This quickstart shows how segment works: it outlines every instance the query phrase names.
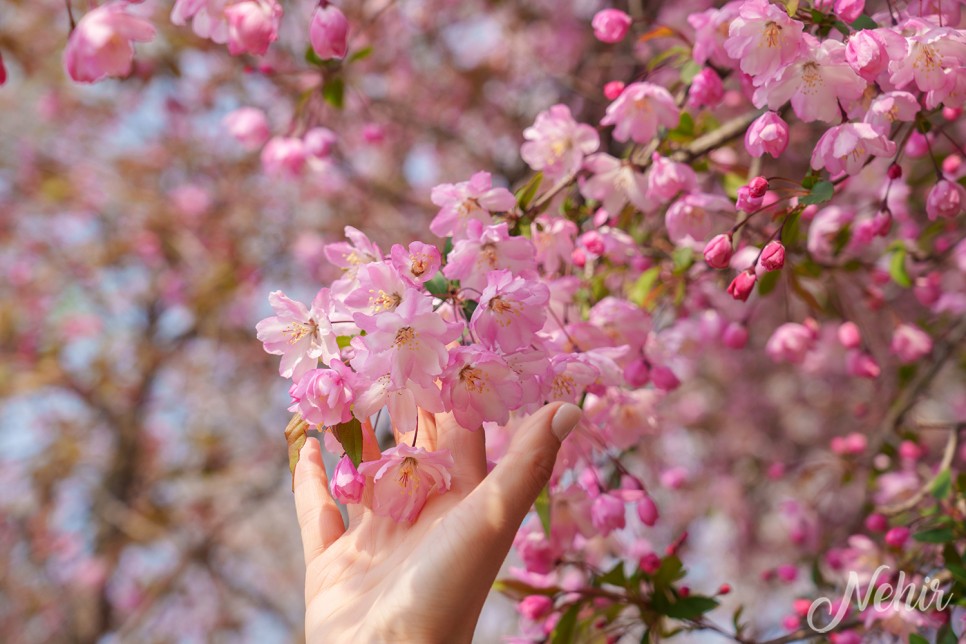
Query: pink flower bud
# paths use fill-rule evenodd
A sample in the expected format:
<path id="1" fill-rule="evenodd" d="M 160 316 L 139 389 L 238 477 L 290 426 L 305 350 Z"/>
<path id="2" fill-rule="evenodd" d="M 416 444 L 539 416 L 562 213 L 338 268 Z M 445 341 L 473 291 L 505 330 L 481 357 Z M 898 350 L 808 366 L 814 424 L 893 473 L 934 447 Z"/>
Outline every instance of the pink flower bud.
<path id="1" fill-rule="evenodd" d="M 849 630 L 851 631 L 845 631 L 829 634 L 829 638 L 830 644 L 862 644 L 863 639 L 857 632 Z"/>
<path id="2" fill-rule="evenodd" d="M 681 382 L 671 369 L 662 365 L 652 366 L 651 373 L 651 380 L 656 388 L 662 391 L 672 391 L 676 389 L 680 386 Z"/>
<path id="3" fill-rule="evenodd" d="M 845 455 L 848 451 L 845 440 L 843 437 L 836 436 L 831 439 L 830 444 L 830 449 L 834 454 L 839 455 Z"/>
<path id="4" fill-rule="evenodd" d="M 582 245 L 590 252 L 598 256 L 602 256 L 605 251 L 605 243 L 603 237 L 596 231 L 592 230 L 578 237 L 578 243 Z"/>
<path id="5" fill-rule="evenodd" d="M 861 334 L 856 324 L 850 321 L 848 321 L 841 324 L 838 329 L 837 334 L 839 341 L 844 348 L 849 349 L 858 349 L 861 345 Z"/>
<path id="6" fill-rule="evenodd" d="M 712 68 L 704 68 L 693 79 L 689 91 L 688 104 L 693 107 L 698 108 L 717 105 L 722 100 L 724 93 L 723 83 L 717 73 Z"/>
<path id="7" fill-rule="evenodd" d="M 885 543 L 891 547 L 896 548 L 901 548 L 906 542 L 910 534 L 910 529 L 904 526 L 900 526 L 891 529 L 887 532 L 884 538 Z"/>
<path id="8" fill-rule="evenodd" d="M 892 339 L 890 349 L 904 364 L 912 363 L 928 355 L 932 352 L 933 345 L 931 337 L 916 326 L 909 324 L 901 324 L 895 329 Z"/>
<path id="9" fill-rule="evenodd" d="M 801 617 L 806 617 L 811 607 L 812 602 L 808 599 L 802 598 L 798 598 L 793 601 L 793 609 L 795 613 Z"/>
<path id="10" fill-rule="evenodd" d="M 133 42 L 146 42 L 153 39 L 156 32 L 154 27 L 144 18 L 126 13 L 124 4 L 104 4 L 90 11 L 81 18 L 71 33 L 64 51 L 64 63 L 69 75 L 74 81 L 89 83 L 108 77 L 123 77 L 130 73 L 133 65 L 134 51 Z"/>
<path id="11" fill-rule="evenodd" d="M 223 11 L 228 25 L 228 49 L 230 54 L 235 55 L 246 53 L 261 55 L 266 53 L 270 44 L 276 40 L 283 9 L 275 0 L 247 0 L 227 6 Z"/>
<path id="12" fill-rule="evenodd" d="M 926 136 L 920 132 L 914 131 L 908 138 L 904 150 L 905 156 L 909 158 L 920 158 L 926 155 L 929 151 L 929 147 Z"/>
<path id="13" fill-rule="evenodd" d="M 866 518 L 864 523 L 867 530 L 877 533 L 886 531 L 888 527 L 888 519 L 884 515 L 877 513 L 873 513 Z"/>
<path id="14" fill-rule="evenodd" d="M 269 176 L 294 177 L 300 175 L 305 165 L 306 157 L 304 144 L 302 140 L 294 137 L 273 137 L 264 147 L 261 154 L 261 159 L 264 170 Z"/>
<path id="15" fill-rule="evenodd" d="M 748 333 L 747 329 L 743 324 L 736 322 L 732 322 L 727 325 L 722 336 L 722 340 L 725 346 L 731 349 L 741 349 L 746 346 L 748 339 Z"/>
<path id="16" fill-rule="evenodd" d="M 761 267 L 768 271 L 780 270 L 784 266 L 785 254 L 785 248 L 778 240 L 772 240 L 764 247 L 759 260 Z"/>
<path id="17" fill-rule="evenodd" d="M 883 36 L 875 31 L 871 30 L 861 30 L 851 35 L 846 45 L 845 54 L 846 61 L 853 71 L 867 81 L 872 82 L 883 72 L 887 69 L 889 61 L 889 54 L 886 49 L 886 44 Z"/>
<path id="18" fill-rule="evenodd" d="M 3 60 L 2 53 L 0 53 L 0 87 L 6 82 L 7 76 L 7 72 Z"/>
<path id="19" fill-rule="evenodd" d="M 758 210 L 761 206 L 763 201 L 763 197 L 754 197 L 749 186 L 742 186 L 738 189 L 737 198 L 737 208 L 742 211 L 748 213 L 752 213 Z"/>
<path id="20" fill-rule="evenodd" d="M 750 295 L 756 283 L 757 277 L 753 270 L 746 270 L 736 276 L 727 289 L 728 294 L 737 300 L 746 301 Z"/>
<path id="21" fill-rule="evenodd" d="M 704 257 L 707 264 L 713 268 L 720 269 L 728 268 L 733 253 L 732 242 L 732 238 L 730 234 L 719 234 L 712 238 L 705 247 L 704 252 Z"/>
<path id="22" fill-rule="evenodd" d="M 789 631 L 793 631 L 799 628 L 800 624 L 800 620 L 796 615 L 792 615 L 785 617 L 782 621 L 782 625 L 785 629 Z"/>
<path id="23" fill-rule="evenodd" d="M 881 210 L 873 218 L 873 234 L 882 237 L 887 236 L 892 227 L 893 219 L 891 213 L 887 210 Z"/>
<path id="24" fill-rule="evenodd" d="M 587 258 L 585 250 L 581 248 L 575 248 L 571 254 L 571 260 L 575 267 L 582 268 L 586 266 Z"/>
<path id="25" fill-rule="evenodd" d="M 642 571 L 647 574 L 653 574 L 659 570 L 662 562 L 656 553 L 651 552 L 645 555 L 640 559 L 639 564 Z"/>
<path id="26" fill-rule="evenodd" d="M 865 0 L 835 0 L 833 10 L 835 14 L 843 21 L 850 24 L 856 20 L 861 15 L 865 8 Z"/>
<path id="27" fill-rule="evenodd" d="M 271 135 L 268 123 L 264 112 L 256 108 L 250 107 L 243 107 L 233 111 L 225 116 L 222 122 L 229 134 L 249 149 L 256 149 L 265 143 Z"/>
<path id="28" fill-rule="evenodd" d="M 691 591 L 689 587 L 687 586 L 680 586 L 678 589 L 678 594 L 680 597 L 685 598 L 689 596 Z"/>
<path id="29" fill-rule="evenodd" d="M 518 610 L 523 617 L 532 621 L 538 621 L 547 615 L 552 608 L 553 604 L 551 598 L 544 595 L 531 595 L 524 598 L 518 605 Z"/>
<path id="30" fill-rule="evenodd" d="M 621 41 L 626 35 L 632 23 L 631 17 L 626 13 L 622 11 L 614 9 L 605 9 L 597 13 L 592 20 L 592 26 L 596 38 L 605 43 L 615 43 Z"/>
<path id="31" fill-rule="evenodd" d="M 889 179 L 894 180 L 901 178 L 902 174 L 902 169 L 900 165 L 894 163 L 889 166 L 887 171 L 887 175 Z"/>
<path id="32" fill-rule="evenodd" d="M 612 81 L 605 84 L 603 91 L 604 94 L 607 99 L 612 101 L 619 97 L 625 87 L 625 83 L 621 81 Z"/>
<path id="33" fill-rule="evenodd" d="M 867 439 L 865 435 L 857 432 L 853 432 L 846 436 L 844 440 L 844 446 L 847 453 L 854 455 L 860 454 L 866 450 L 868 445 Z"/>
<path id="34" fill-rule="evenodd" d="M 942 109 L 943 118 L 949 121 L 954 121 L 960 118 L 963 112 L 962 108 L 958 108 L 947 106 Z"/>
<path id="35" fill-rule="evenodd" d="M 869 355 L 860 351 L 852 350 L 846 356 L 846 364 L 848 373 L 855 377 L 871 379 L 877 379 L 881 371 L 879 366 L 875 360 Z"/>
<path id="36" fill-rule="evenodd" d="M 304 135 L 303 139 L 306 153 L 317 158 L 327 158 L 331 153 L 335 145 L 337 138 L 334 132 L 324 127 L 317 127 L 311 129 Z"/>
<path id="37" fill-rule="evenodd" d="M 638 516 L 643 524 L 647 526 L 654 526 L 659 517 L 658 508 L 650 496 L 646 496 L 637 502 L 637 510 Z"/>
<path id="38" fill-rule="evenodd" d="M 926 211 L 930 220 L 941 218 L 953 219 L 961 213 L 966 202 L 966 189 L 957 183 L 944 179 L 938 182 L 930 191 L 926 203 Z"/>
<path id="39" fill-rule="evenodd" d="M 760 157 L 767 152 L 776 159 L 785 151 L 789 140 L 789 126 L 776 112 L 766 112 L 751 123 L 745 135 L 745 146 L 750 155 Z"/>
<path id="40" fill-rule="evenodd" d="M 769 182 L 765 177 L 757 176 L 752 179 L 748 184 L 749 191 L 752 197 L 759 198 L 764 197 L 769 187 Z"/>
<path id="41" fill-rule="evenodd" d="M 623 375 L 626 382 L 629 386 L 636 388 L 642 387 L 648 383 L 650 379 L 650 369 L 647 361 L 642 358 L 630 362 L 624 367 Z"/>
<path id="42" fill-rule="evenodd" d="M 901 458 L 907 461 L 917 461 L 924 455 L 924 451 L 922 447 L 913 441 L 906 440 L 901 443 L 898 451 Z"/>
<path id="43" fill-rule="evenodd" d="M 944 174 L 951 175 L 955 175 L 960 169 L 962 165 L 962 157 L 956 154 L 950 154 L 942 161 L 941 168 Z"/>
<path id="44" fill-rule="evenodd" d="M 314 12 L 310 26 L 310 40 L 312 48 L 318 57 L 324 60 L 333 59 L 342 59 L 347 53 L 347 37 L 349 25 L 345 16 L 341 10 L 332 5 L 317 8 Z"/>
<path id="45" fill-rule="evenodd" d="M 722 583 L 719 587 L 717 594 L 720 595 L 726 595 L 730 593 L 732 589 L 730 585 L 726 583 Z"/>
<path id="46" fill-rule="evenodd" d="M 330 491 L 336 500 L 343 504 L 360 503 L 365 486 L 365 476 L 361 475 L 347 454 L 342 456 L 336 467 L 330 482 Z"/>
<path id="47" fill-rule="evenodd" d="M 796 566 L 792 564 L 783 564 L 776 567 L 776 574 L 779 580 L 789 583 L 795 581 L 798 576 L 798 570 Z"/>

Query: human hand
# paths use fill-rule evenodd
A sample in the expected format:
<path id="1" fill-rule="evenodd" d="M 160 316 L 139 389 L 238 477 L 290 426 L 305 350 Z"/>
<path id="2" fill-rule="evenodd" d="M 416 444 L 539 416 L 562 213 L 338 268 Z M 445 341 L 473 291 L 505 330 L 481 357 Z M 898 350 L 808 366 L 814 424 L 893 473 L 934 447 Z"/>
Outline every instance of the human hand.
<path id="1" fill-rule="evenodd" d="M 369 478 L 362 503 L 349 506 L 348 528 L 329 492 L 319 442 L 315 438 L 306 440 L 295 471 L 295 500 L 306 560 L 306 637 L 308 642 L 339 642 L 448 643 L 470 642 L 486 596 L 511 546 L 518 527 L 552 474 L 559 446 L 581 418 L 580 409 L 572 404 L 551 403 L 518 423 L 505 456 L 487 476 L 483 430 L 469 431 L 458 425 L 451 414 L 421 414 L 417 446 L 430 450 L 449 449 L 455 460 L 450 491 L 430 498 L 412 525 L 371 512 L 372 482 Z M 363 453 L 365 461 L 379 458 L 378 448 L 370 436 Z M 412 440 L 410 435 L 397 435 L 397 441 Z"/>

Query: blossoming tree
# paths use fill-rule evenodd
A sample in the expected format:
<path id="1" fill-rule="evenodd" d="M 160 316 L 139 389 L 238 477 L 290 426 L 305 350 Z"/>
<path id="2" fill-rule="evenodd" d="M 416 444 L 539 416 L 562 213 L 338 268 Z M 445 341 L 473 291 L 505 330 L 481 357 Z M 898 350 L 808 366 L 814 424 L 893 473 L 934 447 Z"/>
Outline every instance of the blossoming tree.
<path id="1" fill-rule="evenodd" d="M 114 245 L 87 240 L 83 227 L 53 237 L 12 219 L 9 228 L 34 243 L 3 256 L 14 293 L 51 324 L 59 324 L 57 287 L 44 274 L 80 267 L 89 329 L 57 344 L 14 309 L 9 333 L 32 380 L 3 390 L 10 396 L 54 388 L 106 425 L 113 463 L 95 483 L 97 515 L 116 509 L 127 522 L 77 546 L 86 587 L 100 608 L 84 633 L 131 632 L 149 611 L 123 591 L 138 542 L 171 538 L 195 558 L 132 482 L 162 494 L 167 475 L 146 438 L 172 425 L 160 407 L 173 400 L 194 414 L 211 406 L 211 389 L 191 390 L 176 376 L 208 365 L 228 383 L 266 383 L 268 372 L 238 373 L 249 357 L 255 297 L 272 290 L 256 333 L 287 385 L 289 466 L 309 432 L 320 432 L 333 461 L 332 496 L 351 508 L 371 485 L 373 511 L 405 524 L 450 487 L 455 461 L 419 431 L 426 414 L 450 414 L 466 432 L 485 432 L 489 460 L 499 462 L 516 421 L 549 400 L 580 404 L 585 419 L 565 443 L 550 483 L 516 537 L 513 562 L 497 589 L 517 601 L 519 641 L 656 641 L 675 636 L 751 642 L 807 640 L 833 616 L 810 610 L 816 597 L 840 598 L 851 574 L 868 586 L 877 568 L 944 590 L 953 604 L 912 607 L 896 602 L 847 609 L 828 637 L 839 644 L 886 636 L 952 642 L 964 632 L 966 512 L 964 359 L 966 298 L 965 169 L 966 33 L 959 3 L 735 0 L 720 6 L 468 5 L 445 3 L 281 3 L 274 0 L 177 0 L 168 14 L 134 2 L 107 2 L 79 16 L 52 3 L 33 10 L 46 16 L 70 14 L 63 69 L 78 84 L 130 75 L 148 86 L 184 74 L 178 98 L 146 110 L 128 126 L 140 131 L 163 109 L 174 141 L 158 141 L 136 178 L 172 162 L 165 208 L 147 209 L 115 234 Z M 9 173 L 5 203 L 22 194 L 39 208 L 93 226 L 123 222 L 111 209 L 137 202 L 123 181 L 103 197 L 90 177 L 71 177 L 67 197 L 29 155 L 26 177 Z M 303 212 L 321 204 L 349 220 L 344 241 L 310 232 L 321 224 Z M 17 77 L 31 76 L 28 45 L 15 40 L 4 53 Z M 115 344 L 148 349 L 125 370 L 104 365 Z M 266 426 L 283 426 L 283 404 L 265 404 L 255 415 Z M 243 585 L 207 559 L 199 573 L 233 588 Z M 193 119 L 222 95 L 234 98 L 217 119 Z M 134 271 L 138 296 L 118 287 L 122 267 Z M 135 312 L 99 325 L 119 299 Z M 363 445 L 383 440 L 380 458 L 363 460 Z M 42 102 L 51 115 L 65 110 L 56 94 Z M 154 475 L 131 470 L 140 460 L 161 468 Z M 205 531 L 216 536 L 227 519 L 219 513 Z M 70 532 L 49 519 L 39 534 Z M 181 491 L 191 508 L 208 496 Z M 132 538 L 130 522 L 156 531 Z M 218 154 L 199 162 L 207 139 Z M 31 541 L 13 525 L 16 543 Z"/>

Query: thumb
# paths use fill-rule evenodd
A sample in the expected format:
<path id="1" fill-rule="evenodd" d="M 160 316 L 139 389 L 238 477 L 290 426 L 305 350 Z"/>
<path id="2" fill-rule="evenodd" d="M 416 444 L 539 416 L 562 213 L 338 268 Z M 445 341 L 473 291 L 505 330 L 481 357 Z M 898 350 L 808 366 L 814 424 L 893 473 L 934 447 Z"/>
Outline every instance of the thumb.
<path id="1" fill-rule="evenodd" d="M 463 501 L 466 511 L 465 517 L 490 538 L 502 536 L 511 540 L 535 500 L 550 479 L 562 440 L 574 429 L 582 415 L 580 408 L 570 403 L 550 403 L 525 420 L 514 433 L 508 451 L 493 470 Z"/>

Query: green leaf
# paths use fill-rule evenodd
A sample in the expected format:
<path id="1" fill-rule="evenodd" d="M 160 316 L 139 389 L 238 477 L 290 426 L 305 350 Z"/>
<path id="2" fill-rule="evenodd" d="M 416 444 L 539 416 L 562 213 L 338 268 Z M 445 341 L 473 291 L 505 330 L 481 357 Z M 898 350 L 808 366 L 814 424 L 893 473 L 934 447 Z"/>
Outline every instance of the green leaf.
<path id="1" fill-rule="evenodd" d="M 889 275 L 895 283 L 905 288 L 912 287 L 912 281 L 906 269 L 906 261 L 907 251 L 905 247 L 898 247 L 892 254 L 889 265 Z"/>
<path id="2" fill-rule="evenodd" d="M 623 561 L 617 563 L 614 567 L 603 575 L 597 578 L 597 581 L 601 584 L 606 584 L 624 587 L 628 583 L 625 575 Z"/>
<path id="3" fill-rule="evenodd" d="M 683 82 L 687 84 L 690 84 L 696 76 L 700 73 L 702 68 L 692 59 L 685 62 L 681 69 L 680 77 Z"/>
<path id="4" fill-rule="evenodd" d="M 371 45 L 362 48 L 356 51 L 350 55 L 347 61 L 349 63 L 363 60 L 368 57 L 372 54 L 374 50 Z"/>
<path id="5" fill-rule="evenodd" d="M 962 565 L 946 561 L 945 565 L 955 580 L 962 586 L 966 587 L 966 569 Z"/>
<path id="6" fill-rule="evenodd" d="M 300 450 L 307 440 L 306 431 L 308 428 L 308 423 L 298 414 L 294 414 L 284 432 L 288 448 L 288 453 L 290 469 L 292 476 L 292 488 L 294 493 L 294 477 L 295 469 L 299 460 Z"/>
<path id="7" fill-rule="evenodd" d="M 669 587 L 671 584 L 684 576 L 683 566 L 681 561 L 678 557 L 671 555 L 663 559 L 659 568 L 654 574 L 652 579 L 655 590 Z"/>
<path id="8" fill-rule="evenodd" d="M 326 102 L 338 109 L 342 109 L 344 105 L 344 96 L 345 88 L 343 79 L 337 76 L 327 80 L 323 85 L 322 90 L 322 95 Z"/>
<path id="9" fill-rule="evenodd" d="M 656 266 L 648 269 L 636 280 L 629 290 L 628 299 L 638 306 L 643 308 L 660 274 L 660 267 Z"/>
<path id="10" fill-rule="evenodd" d="M 719 602 L 712 598 L 704 596 L 695 595 L 681 598 L 669 605 L 666 611 L 667 616 L 678 619 L 694 619 L 715 608 L 719 605 Z"/>
<path id="11" fill-rule="evenodd" d="M 946 527 L 944 528 L 937 528 L 919 532 L 913 535 L 913 538 L 918 541 L 925 543 L 944 543 L 951 542 L 954 538 L 954 534 L 951 528 Z"/>
<path id="12" fill-rule="evenodd" d="M 354 336 L 337 336 L 336 341 L 337 339 L 337 344 L 340 349 L 344 349 L 350 345 L 351 341 Z"/>
<path id="13" fill-rule="evenodd" d="M 774 291 L 779 281 L 781 275 L 781 271 L 773 271 L 765 272 L 759 280 L 757 281 L 758 291 L 761 296 L 765 296 Z"/>
<path id="14" fill-rule="evenodd" d="M 478 306 L 478 302 L 474 300 L 464 300 L 463 305 L 463 312 L 465 317 L 467 321 L 471 319 L 475 311 Z"/>
<path id="15" fill-rule="evenodd" d="M 801 209 L 797 208 L 786 216 L 782 226 L 781 239 L 782 243 L 787 247 L 792 247 L 797 244 L 800 234 L 800 221 Z"/>
<path id="16" fill-rule="evenodd" d="M 325 61 L 318 56 L 310 44 L 306 49 L 304 56 L 305 61 L 313 66 L 320 67 L 324 65 Z"/>
<path id="17" fill-rule="evenodd" d="M 947 623 L 938 631 L 937 635 L 936 644 L 957 644 L 958 641 L 956 636 L 953 632 L 951 626 Z"/>
<path id="18" fill-rule="evenodd" d="M 873 29 L 878 28 L 878 24 L 870 17 L 866 14 L 862 14 L 851 25 L 854 30 L 859 31 L 867 29 Z"/>
<path id="19" fill-rule="evenodd" d="M 834 184 L 828 181 L 818 181 L 811 189 L 809 194 L 799 200 L 799 203 L 805 205 L 819 204 L 830 200 L 834 193 Z"/>
<path id="20" fill-rule="evenodd" d="M 734 172 L 727 172 L 723 178 L 723 185 L 726 195 L 733 199 L 737 199 L 738 190 L 747 183 L 745 176 Z"/>
<path id="21" fill-rule="evenodd" d="M 333 434 L 343 448 L 350 459 L 357 468 L 362 461 L 363 442 L 361 422 L 354 417 L 345 423 L 340 424 L 332 428 Z"/>
<path id="22" fill-rule="evenodd" d="M 569 644 L 575 641 L 577 618 L 580 604 L 575 604 L 566 611 L 558 622 L 553 631 L 551 641 L 552 644 Z"/>
<path id="23" fill-rule="evenodd" d="M 799 6 L 799 0 L 786 0 L 785 3 L 787 12 L 790 17 L 794 17 L 798 10 Z"/>
<path id="24" fill-rule="evenodd" d="M 549 490 L 549 486 L 545 486 L 541 491 L 534 503 L 534 507 L 539 518 L 545 534 L 549 537 L 551 533 L 551 502 Z"/>
<path id="25" fill-rule="evenodd" d="M 438 272 L 435 276 L 426 282 L 425 286 L 428 292 L 434 296 L 442 298 L 448 294 L 450 285 L 449 281 L 445 278 L 441 272 Z"/>
<path id="26" fill-rule="evenodd" d="M 929 644 L 927 639 L 917 634 L 909 634 L 909 638 L 908 640 L 909 644 Z"/>
<path id="27" fill-rule="evenodd" d="M 544 176 L 542 172 L 537 172 L 528 180 L 526 184 L 517 191 L 515 196 L 521 210 L 527 210 L 537 194 Z"/>
<path id="28" fill-rule="evenodd" d="M 937 500 L 942 500 L 948 497 L 951 490 L 951 473 L 949 468 L 944 468 L 937 476 L 932 485 L 931 493 Z"/>
<path id="29" fill-rule="evenodd" d="M 687 112 L 682 111 L 680 117 L 678 126 L 668 132 L 668 139 L 677 142 L 689 142 L 694 138 L 695 132 L 695 126 L 693 117 Z"/>
<path id="30" fill-rule="evenodd" d="M 848 25 L 840 20 L 835 20 L 832 24 L 832 26 L 846 36 L 849 36 L 851 32 Z"/>
<path id="31" fill-rule="evenodd" d="M 561 592 L 561 589 L 555 586 L 543 588 L 532 586 L 521 581 L 513 579 L 502 579 L 494 582 L 492 588 L 496 591 L 512 597 L 521 599 L 530 595 L 540 595 L 553 596 Z"/>
<path id="32" fill-rule="evenodd" d="M 677 248 L 672 252 L 673 268 L 675 274 L 681 274 L 688 270 L 694 263 L 694 250 L 689 247 L 683 246 Z"/>

